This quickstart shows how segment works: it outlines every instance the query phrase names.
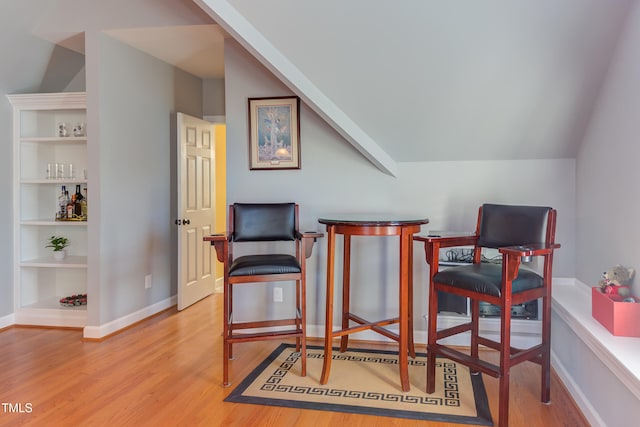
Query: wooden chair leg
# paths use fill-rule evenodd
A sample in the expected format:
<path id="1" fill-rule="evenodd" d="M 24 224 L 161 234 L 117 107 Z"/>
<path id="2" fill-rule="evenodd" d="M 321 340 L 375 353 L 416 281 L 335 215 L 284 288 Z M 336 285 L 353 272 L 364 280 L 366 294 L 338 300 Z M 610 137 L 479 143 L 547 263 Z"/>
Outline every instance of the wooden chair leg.
<path id="1" fill-rule="evenodd" d="M 224 301 L 228 304 L 228 309 L 226 317 L 226 321 L 228 326 L 227 331 L 226 337 L 232 335 L 231 329 L 231 325 L 233 317 L 233 285 L 229 284 L 228 287 L 228 301 Z M 233 360 L 233 344 L 228 342 L 228 360 Z"/>
<path id="2" fill-rule="evenodd" d="M 228 343 L 229 331 L 229 326 L 230 304 L 229 298 L 231 285 L 225 280 L 224 289 L 224 298 L 223 305 L 224 303 L 223 314 L 224 317 L 223 322 L 223 386 L 227 388 L 230 384 L 229 379 L 229 360 L 231 356 L 231 344 Z"/>
<path id="3" fill-rule="evenodd" d="M 499 391 L 499 427 L 508 427 L 509 423 L 509 387 L 511 359 L 511 307 L 501 306 L 501 325 L 500 348 L 500 368 Z"/>
<path id="4" fill-rule="evenodd" d="M 542 343 L 543 347 L 542 351 L 541 370 L 541 402 L 547 404 L 551 402 L 550 393 L 550 385 L 551 381 L 550 374 L 550 367 L 551 363 L 550 356 L 551 311 L 551 306 L 550 292 L 547 292 L 547 296 L 543 297 L 542 324 Z"/>
<path id="5" fill-rule="evenodd" d="M 409 274 L 408 281 L 409 279 L 408 294 L 409 303 L 408 310 L 408 325 L 409 335 L 408 340 L 409 356 L 414 359 L 416 357 L 414 337 L 413 304 L 414 297 L 413 286 L 413 245 L 409 245 L 409 252 L 408 256 L 409 262 Z"/>
<path id="6" fill-rule="evenodd" d="M 300 282 L 300 302 L 299 306 L 302 336 L 300 340 L 301 342 L 301 346 L 300 350 L 301 354 L 301 376 L 306 377 L 307 363 L 306 338 L 306 288 L 305 279 L 303 278 Z"/>
<path id="7" fill-rule="evenodd" d="M 477 360 L 479 357 L 479 346 L 478 342 L 479 328 L 479 324 L 480 300 L 471 300 L 471 330 L 470 353 L 471 357 Z M 479 372 L 471 369 L 471 374 L 478 374 Z"/>
<path id="8" fill-rule="evenodd" d="M 437 291 L 431 291 L 429 297 L 428 331 L 427 360 L 427 380 L 426 393 L 432 394 L 435 390 L 435 383 L 436 361 L 435 346 L 437 339 L 437 315 L 438 317 L 437 308 L 438 305 L 437 300 Z"/>
<path id="9" fill-rule="evenodd" d="M 510 378 L 509 373 L 509 369 L 507 368 L 503 375 L 500 377 L 499 384 L 499 412 L 498 427 L 508 427 L 509 423 L 509 382 Z"/>
<path id="10" fill-rule="evenodd" d="M 349 326 L 350 296 L 350 256 L 351 238 L 345 234 L 343 244 L 343 284 L 341 328 L 346 330 Z M 340 352 L 347 352 L 349 335 L 347 334 L 341 337 L 340 342 Z"/>
<path id="11" fill-rule="evenodd" d="M 296 330 L 303 330 L 303 322 L 301 318 L 302 317 L 301 298 L 301 286 L 300 281 L 296 281 L 296 306 L 295 304 L 296 310 L 296 318 L 299 314 L 300 318 L 297 318 L 295 328 L 296 326 Z M 301 352 L 301 338 L 297 337 L 296 340 L 296 352 Z"/>

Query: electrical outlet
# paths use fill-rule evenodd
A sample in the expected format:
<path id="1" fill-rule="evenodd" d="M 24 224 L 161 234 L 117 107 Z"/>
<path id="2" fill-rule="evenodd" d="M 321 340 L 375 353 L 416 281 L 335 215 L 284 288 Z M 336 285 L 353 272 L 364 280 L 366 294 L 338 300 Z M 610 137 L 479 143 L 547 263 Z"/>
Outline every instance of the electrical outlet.
<path id="1" fill-rule="evenodd" d="M 149 274 L 145 276 L 145 289 L 148 289 L 152 287 L 152 276 L 153 275 Z"/>
<path id="2" fill-rule="evenodd" d="M 276 302 L 283 302 L 283 289 L 280 287 L 275 287 L 273 290 L 273 301 Z"/>

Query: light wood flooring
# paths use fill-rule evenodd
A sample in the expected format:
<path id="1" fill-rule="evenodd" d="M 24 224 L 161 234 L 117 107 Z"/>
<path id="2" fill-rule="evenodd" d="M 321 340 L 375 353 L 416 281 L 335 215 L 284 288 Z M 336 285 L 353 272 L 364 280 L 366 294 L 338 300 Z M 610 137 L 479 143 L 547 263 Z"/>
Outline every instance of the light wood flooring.
<path id="1" fill-rule="evenodd" d="M 101 342 L 84 342 L 80 331 L 21 327 L 12 327 L 0 332 L 0 426 L 24 425 L 29 426 L 232 426 L 246 427 L 331 426 L 367 427 L 386 426 L 453 426 L 450 424 L 310 410 L 227 403 L 222 401 L 233 387 L 278 345 L 275 341 L 240 344 L 233 348 L 236 358 L 232 363 L 231 379 L 233 383 L 230 388 L 222 388 L 221 295 L 214 295 L 179 313 L 173 308 Z M 539 402 L 539 366 L 527 362 L 512 369 L 510 425 L 514 427 L 581 426 L 588 425 L 555 374 L 552 378 L 552 405 L 544 405 Z M 496 379 L 485 376 L 484 380 L 490 402 L 491 411 L 496 422 L 498 384 Z"/>

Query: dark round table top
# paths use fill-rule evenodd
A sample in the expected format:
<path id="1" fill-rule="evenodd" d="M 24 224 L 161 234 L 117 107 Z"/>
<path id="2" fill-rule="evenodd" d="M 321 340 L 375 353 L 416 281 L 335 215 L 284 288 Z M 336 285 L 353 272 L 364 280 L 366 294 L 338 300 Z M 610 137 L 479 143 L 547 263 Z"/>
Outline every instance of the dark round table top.
<path id="1" fill-rule="evenodd" d="M 429 219 L 423 217 L 401 214 L 377 214 L 371 213 L 359 214 L 351 213 L 349 214 L 340 214 L 318 219 L 318 222 L 323 224 L 330 225 L 370 226 L 392 226 L 415 225 L 420 225 L 429 223 Z"/>

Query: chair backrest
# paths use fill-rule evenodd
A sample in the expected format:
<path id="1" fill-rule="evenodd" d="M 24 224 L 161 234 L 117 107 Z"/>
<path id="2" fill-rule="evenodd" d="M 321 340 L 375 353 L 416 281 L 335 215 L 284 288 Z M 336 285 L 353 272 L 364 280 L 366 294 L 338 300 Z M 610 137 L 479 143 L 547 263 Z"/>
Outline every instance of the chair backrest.
<path id="1" fill-rule="evenodd" d="M 296 203 L 257 204 L 241 203 L 231 204 L 229 217 L 230 223 L 230 229 L 232 232 L 231 239 L 236 242 L 261 241 L 288 241 L 295 240 L 297 227 L 296 218 Z"/>
<path id="2" fill-rule="evenodd" d="M 478 229 L 479 236 L 478 243 L 479 247 L 495 248 L 540 243 L 553 243 L 555 231 L 550 229 L 555 227 L 555 218 L 550 207 L 501 205 L 495 204 L 484 204 L 481 208 Z"/>

